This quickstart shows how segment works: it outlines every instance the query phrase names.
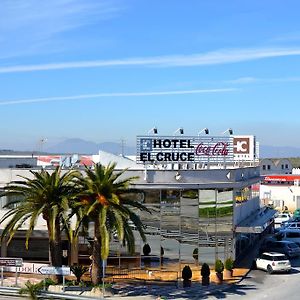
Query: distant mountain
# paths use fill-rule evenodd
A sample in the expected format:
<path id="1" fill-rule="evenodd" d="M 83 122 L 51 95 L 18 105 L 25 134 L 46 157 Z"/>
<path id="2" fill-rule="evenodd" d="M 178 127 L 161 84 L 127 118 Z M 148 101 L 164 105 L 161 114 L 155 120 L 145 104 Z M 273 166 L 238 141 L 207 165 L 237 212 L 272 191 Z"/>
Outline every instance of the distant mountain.
<path id="1" fill-rule="evenodd" d="M 77 138 L 72 139 L 67 139 L 53 146 L 53 145 L 43 149 L 43 153 L 54 153 L 58 154 L 62 153 L 71 154 L 69 153 L 88 154 L 97 154 L 99 150 L 101 150 L 112 153 L 117 155 L 122 154 L 122 150 L 124 155 L 136 155 L 136 146 L 126 146 L 125 144 L 123 150 L 121 143 L 110 142 L 96 143 Z M 260 158 L 283 158 L 300 157 L 300 148 L 283 146 L 276 146 L 260 145 Z M 32 154 L 32 151 L 20 151 L 8 150 L 0 150 L 0 154 L 4 155 L 11 154 L 17 154 L 22 155 L 27 154 Z M 39 152 L 34 151 L 35 154 Z"/>
<path id="2" fill-rule="evenodd" d="M 300 148 L 283 146 L 274 146 L 260 145 L 260 158 L 283 158 L 296 157 L 300 157 Z"/>
<path id="3" fill-rule="evenodd" d="M 100 143 L 96 143 L 84 140 L 79 138 L 77 139 L 67 139 L 55 145 L 45 149 L 46 152 L 51 153 L 67 153 L 90 154 L 97 154 L 99 150 L 101 150 L 112 153 L 117 155 L 122 154 L 122 150 L 124 155 L 134 155 L 137 148 L 124 145 L 123 150 L 121 143 L 107 142 Z"/>

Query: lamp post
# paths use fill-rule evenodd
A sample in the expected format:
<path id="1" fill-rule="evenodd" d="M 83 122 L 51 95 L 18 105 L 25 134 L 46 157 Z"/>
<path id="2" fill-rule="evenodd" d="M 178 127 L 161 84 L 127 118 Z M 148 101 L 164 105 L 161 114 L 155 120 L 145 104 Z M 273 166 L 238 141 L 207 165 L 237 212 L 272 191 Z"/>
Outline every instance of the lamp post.
<path id="1" fill-rule="evenodd" d="M 198 136 L 202 133 L 204 132 L 207 136 L 209 133 L 209 129 L 207 128 L 203 128 L 199 133 L 198 131 Z"/>
<path id="2" fill-rule="evenodd" d="M 176 135 L 176 133 L 180 133 L 178 134 L 183 135 L 184 133 L 184 129 L 181 127 L 177 129 L 173 134 L 174 135 Z"/>

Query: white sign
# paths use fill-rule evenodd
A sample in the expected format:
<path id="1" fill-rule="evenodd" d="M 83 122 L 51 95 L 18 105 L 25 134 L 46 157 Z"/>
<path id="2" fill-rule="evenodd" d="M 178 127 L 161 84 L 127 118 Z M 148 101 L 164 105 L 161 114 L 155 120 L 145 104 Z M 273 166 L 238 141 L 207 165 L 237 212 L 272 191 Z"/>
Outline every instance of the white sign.
<path id="1" fill-rule="evenodd" d="M 22 267 L 5 267 L 5 271 L 8 272 L 15 272 L 17 271 L 19 273 L 36 274 L 40 274 L 38 270 L 41 266 L 46 267 L 49 265 L 38 263 L 23 263 Z"/>
<path id="2" fill-rule="evenodd" d="M 45 275 L 62 275 L 64 276 L 69 275 L 71 274 L 70 269 L 70 267 L 49 267 L 43 266 L 38 269 L 38 270 L 40 274 Z"/>
<path id="3" fill-rule="evenodd" d="M 23 263 L 23 259 L 21 258 L 13 258 L 1 257 L 0 260 L 0 266 L 3 267 L 21 267 Z"/>
<path id="4" fill-rule="evenodd" d="M 233 136 L 226 137 L 224 136 L 172 136 L 137 136 L 137 163 L 149 164 L 158 163 L 171 163 L 208 162 L 225 162 L 233 161 Z"/>

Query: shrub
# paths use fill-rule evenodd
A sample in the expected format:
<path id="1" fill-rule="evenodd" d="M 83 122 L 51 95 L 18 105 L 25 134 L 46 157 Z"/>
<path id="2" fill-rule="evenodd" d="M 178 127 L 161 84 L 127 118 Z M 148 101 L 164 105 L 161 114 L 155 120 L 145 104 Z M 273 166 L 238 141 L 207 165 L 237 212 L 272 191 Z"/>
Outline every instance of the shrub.
<path id="1" fill-rule="evenodd" d="M 36 295 L 39 295 L 43 288 L 42 282 L 36 283 L 38 284 L 32 284 L 29 280 L 25 283 L 25 287 L 20 289 L 19 292 L 20 295 L 24 294 L 28 294 L 29 295 L 29 299 L 34 300 L 38 299 L 38 296 Z"/>
<path id="2" fill-rule="evenodd" d="M 147 256 L 151 253 L 151 246 L 150 248 L 149 244 L 145 244 L 143 247 L 143 253 L 146 257 Z"/>
<path id="3" fill-rule="evenodd" d="M 182 276 L 183 280 L 190 280 L 192 277 L 192 272 L 191 268 L 187 265 L 183 268 L 182 272 Z"/>
<path id="4" fill-rule="evenodd" d="M 70 268 L 72 272 L 75 275 L 76 279 L 76 283 L 79 284 L 81 280 L 81 278 L 85 272 L 87 272 L 89 268 L 85 266 L 79 265 L 74 265 Z"/>
<path id="5" fill-rule="evenodd" d="M 222 261 L 219 259 L 217 259 L 215 263 L 215 271 L 218 273 L 222 273 L 224 269 L 224 265 Z"/>
<path id="6" fill-rule="evenodd" d="M 208 264 L 207 263 L 203 263 L 201 269 L 201 276 L 204 277 L 209 277 L 210 275 L 210 268 Z"/>
<path id="7" fill-rule="evenodd" d="M 232 258 L 230 257 L 228 257 L 225 261 L 225 269 L 230 271 L 233 270 L 234 262 Z"/>

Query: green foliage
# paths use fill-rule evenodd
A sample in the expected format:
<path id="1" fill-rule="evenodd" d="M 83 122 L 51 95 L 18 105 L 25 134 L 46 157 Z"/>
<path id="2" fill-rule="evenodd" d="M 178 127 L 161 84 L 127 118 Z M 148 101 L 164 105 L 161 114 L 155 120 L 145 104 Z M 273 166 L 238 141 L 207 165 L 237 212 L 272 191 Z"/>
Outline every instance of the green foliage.
<path id="1" fill-rule="evenodd" d="M 215 266 L 215 271 L 218 273 L 222 273 L 224 269 L 224 265 L 222 261 L 220 259 L 216 259 Z"/>
<path id="2" fill-rule="evenodd" d="M 81 278 L 84 274 L 85 273 L 87 272 L 89 268 L 85 266 L 79 265 L 74 265 L 70 268 L 72 272 L 75 275 L 76 279 L 76 283 L 79 284 L 81 280 Z"/>
<path id="3" fill-rule="evenodd" d="M 229 271 L 233 270 L 234 265 L 234 261 L 233 260 L 231 257 L 228 257 L 225 261 L 224 265 L 226 270 L 230 270 Z"/>
<path id="4" fill-rule="evenodd" d="M 29 281 L 28 280 L 25 284 L 25 287 L 20 289 L 19 292 L 20 295 L 27 294 L 31 300 L 37 300 L 39 295 L 43 288 L 43 283 L 42 281 L 36 284 L 33 284 Z"/>
<path id="5" fill-rule="evenodd" d="M 204 277 L 209 277 L 210 275 L 210 268 L 208 264 L 207 263 L 203 263 L 201 269 L 201 276 Z"/>
<path id="6" fill-rule="evenodd" d="M 61 265 L 61 247 L 52 246 L 60 243 L 62 226 L 68 227 L 68 214 L 70 210 L 70 201 L 76 194 L 76 181 L 79 173 L 73 170 L 62 174 L 61 168 L 56 168 L 51 174 L 47 170 L 35 171 L 31 171 L 32 175 L 31 178 L 22 177 L 23 181 L 15 181 L 5 187 L 2 195 L 11 197 L 16 200 L 8 204 L 12 208 L 0 219 L 0 224 L 5 224 L 1 237 L 1 241 L 8 236 L 8 244 L 16 232 L 22 227 L 25 222 L 29 223 L 28 229 L 26 233 L 26 248 L 28 249 L 29 240 L 39 217 L 42 216 L 47 223 L 51 256 L 51 262 L 57 266 Z"/>
<path id="7" fill-rule="evenodd" d="M 92 251 L 92 280 L 94 284 L 98 283 L 101 279 L 101 266 L 100 261 L 107 259 L 110 248 L 110 240 L 112 235 L 116 233 L 120 242 L 127 246 L 128 253 L 134 253 L 135 249 L 135 237 L 133 231 L 133 227 L 138 231 L 143 241 L 146 242 L 146 237 L 144 231 L 144 227 L 137 212 L 138 210 L 150 212 L 144 205 L 129 196 L 133 192 L 130 188 L 136 177 L 123 178 L 126 170 L 116 171 L 116 163 L 111 163 L 106 166 L 99 164 L 95 164 L 92 169 L 85 167 L 85 176 L 81 177 L 78 184 L 81 190 L 76 201 L 72 205 L 74 215 L 75 213 L 79 221 L 76 226 L 76 233 L 80 230 L 82 224 L 86 223 L 87 221 L 94 222 L 94 234 L 95 238 Z"/>
<path id="8" fill-rule="evenodd" d="M 183 280 L 190 280 L 192 277 L 192 272 L 191 268 L 187 265 L 183 268 L 182 272 L 182 276 Z"/>
<path id="9" fill-rule="evenodd" d="M 231 206 L 227 207 L 221 207 L 215 208 L 217 207 L 211 207 L 199 208 L 199 216 L 203 218 L 215 218 L 216 216 L 220 217 L 232 215 L 233 213 L 233 207 Z"/>

